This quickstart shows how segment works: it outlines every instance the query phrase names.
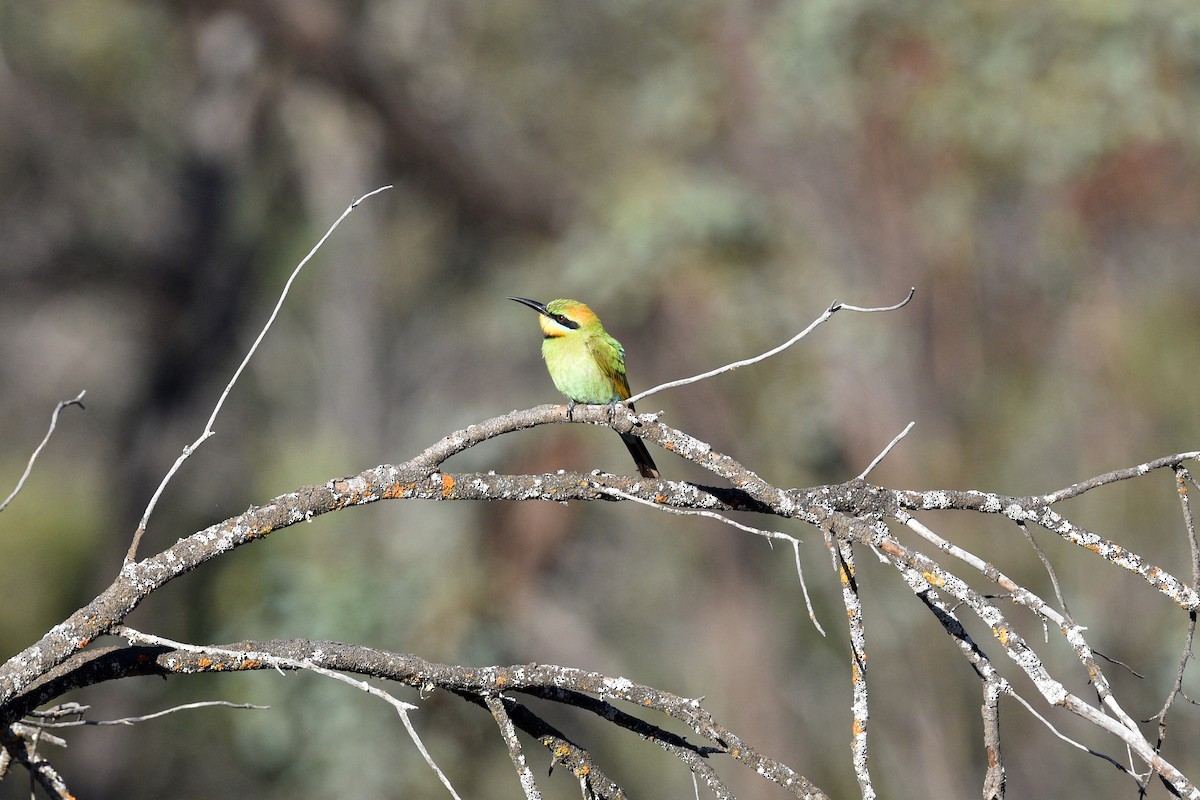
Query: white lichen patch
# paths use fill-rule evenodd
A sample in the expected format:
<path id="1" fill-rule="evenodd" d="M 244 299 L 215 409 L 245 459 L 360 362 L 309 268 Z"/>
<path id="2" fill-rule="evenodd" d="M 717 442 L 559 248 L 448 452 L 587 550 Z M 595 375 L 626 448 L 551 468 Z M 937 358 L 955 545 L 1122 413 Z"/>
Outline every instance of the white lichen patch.
<path id="1" fill-rule="evenodd" d="M 923 498 L 923 508 L 926 510 L 939 509 L 948 507 L 950 501 L 949 496 L 946 492 L 940 491 L 933 491 L 925 494 Z"/>

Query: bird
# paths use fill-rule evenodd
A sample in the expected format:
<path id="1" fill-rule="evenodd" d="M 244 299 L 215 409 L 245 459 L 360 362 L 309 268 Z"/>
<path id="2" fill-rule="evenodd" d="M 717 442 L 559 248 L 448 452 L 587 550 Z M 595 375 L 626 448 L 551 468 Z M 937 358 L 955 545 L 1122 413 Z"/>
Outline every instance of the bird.
<path id="1" fill-rule="evenodd" d="M 624 347 L 607 332 L 596 315 L 585 303 L 570 299 L 558 299 L 545 303 L 522 297 L 507 297 L 538 312 L 540 327 L 543 335 L 542 354 L 548 371 L 557 389 L 568 398 L 568 418 L 576 403 L 612 405 L 630 398 L 631 394 L 626 375 Z M 643 441 L 633 434 L 619 433 L 643 478 L 657 479 L 662 477 Z"/>

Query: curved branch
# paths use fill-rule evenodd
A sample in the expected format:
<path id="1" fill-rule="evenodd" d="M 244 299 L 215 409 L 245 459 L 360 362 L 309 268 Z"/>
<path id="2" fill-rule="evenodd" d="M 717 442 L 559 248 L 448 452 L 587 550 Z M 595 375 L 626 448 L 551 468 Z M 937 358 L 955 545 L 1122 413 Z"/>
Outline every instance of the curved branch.
<path id="1" fill-rule="evenodd" d="M 902 545 L 884 523 L 886 519 L 908 520 L 907 511 L 954 509 L 1003 514 L 1019 522 L 1032 521 L 1132 571 L 1191 611 L 1200 606 L 1196 590 L 1129 550 L 1070 523 L 1050 508 L 1047 498 L 1074 496 L 1097 486 L 1181 463 L 1197 454 L 1185 453 L 1105 475 L 1055 494 L 1022 498 L 972 491 L 909 492 L 884 489 L 856 480 L 833 486 L 789 490 L 772 485 L 733 458 L 653 417 L 604 406 L 576 406 L 572 422 L 605 426 L 646 439 L 728 481 L 733 488 L 720 489 L 688 483 L 593 474 L 565 473 L 525 476 L 441 472 L 443 463 L 458 453 L 504 433 L 567 421 L 564 406 L 545 405 L 492 418 L 447 436 L 408 461 L 302 488 L 186 537 L 159 554 L 124 566 L 111 586 L 29 648 L 0 666 L 0 722 L 13 723 L 63 670 L 86 656 L 76 654 L 122 621 L 146 597 L 173 578 L 235 548 L 326 512 L 388 499 L 632 500 L 676 508 L 755 511 L 808 522 L 832 537 L 836 551 L 853 542 L 878 548 L 908 577 L 915 573 L 972 610 L 989 628 L 1011 658 L 1033 680 L 1048 703 L 1063 706 L 1118 738 L 1183 795 L 1200 796 L 1180 770 L 1160 757 L 1103 686 L 1102 700 L 1111 717 L 1068 692 L 998 609 L 938 563 Z M 625 681 L 573 669 L 569 683 L 562 683 L 564 670 L 531 665 L 447 674 L 444 688 L 484 698 L 497 696 L 500 690 L 538 693 L 538 686 L 564 686 L 590 695 L 652 707 L 679 720 L 747 766 L 801 796 L 819 796 L 819 790 L 785 766 L 762 756 L 720 727 L 694 702 Z M 1086 666 L 1094 663 L 1076 625 L 1062 630 Z M 708 780 L 697 751 L 679 745 L 675 751 L 696 774 Z M 399 655 L 374 653 L 371 673 L 387 677 Z M 587 752 L 567 747 L 565 758 L 586 768 Z M 854 714 L 860 723 L 866 721 L 865 691 Z M 1059 615 L 1036 603 L 1043 616 L 1058 623 Z M 849 560 L 844 556 L 839 569 L 848 577 Z M 855 758 L 867 758 L 865 739 Z M 988 578 L 1004 580 L 1002 573 L 987 571 Z M 428 664 L 433 671 L 460 669 Z M 505 706 L 517 725 L 517 711 Z"/>
<path id="2" fill-rule="evenodd" d="M 820 789 L 787 766 L 760 753 L 719 722 L 698 701 L 635 682 L 590 671 L 544 664 L 472 667 L 436 663 L 417 656 L 330 641 L 274 640 L 182 649 L 161 645 L 108 646 L 77 654 L 27 690 L 10 707 L 22 714 L 69 690 L 122 677 L 220 672 L 225 673 L 271 669 L 301 669 L 302 665 L 387 679 L 421 690 L 439 689 L 456 693 L 488 709 L 487 698 L 503 693 L 521 693 L 566 705 L 572 705 L 612 720 L 645 738 L 662 737 L 664 747 L 692 766 L 686 752 L 700 758 L 721 752 L 799 797 L 824 798 Z M 609 700 L 659 712 L 689 727 L 716 747 L 700 747 L 614 707 Z M 569 742 L 564 735 L 505 704 L 513 723 L 535 737 L 554 736 L 557 743 Z M 561 762 L 573 770 L 586 762 L 569 759 Z M 584 758 L 586 751 L 579 751 L 575 759 Z"/>

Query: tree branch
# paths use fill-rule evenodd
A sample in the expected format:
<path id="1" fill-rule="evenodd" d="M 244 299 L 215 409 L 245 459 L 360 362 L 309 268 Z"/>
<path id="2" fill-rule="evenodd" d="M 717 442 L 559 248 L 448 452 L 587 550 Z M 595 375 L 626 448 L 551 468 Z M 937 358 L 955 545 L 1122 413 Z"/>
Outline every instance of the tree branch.
<path id="1" fill-rule="evenodd" d="M 983 679 L 988 698 L 1010 692 L 981 649 L 965 635 L 938 595 L 945 594 L 977 616 L 1016 665 L 1032 680 L 1048 704 L 1061 706 L 1116 737 L 1182 796 L 1200 797 L 1189 777 L 1155 751 L 1121 707 L 1077 624 L 994 567 L 949 543 L 909 514 L 947 509 L 1003 514 L 1019 523 L 1033 522 L 1138 575 L 1193 614 L 1200 605 L 1196 590 L 1138 554 L 1069 522 L 1051 508 L 1049 499 L 1074 497 L 1099 486 L 1181 464 L 1198 454 L 1182 453 L 1104 475 L 1053 494 L 1020 498 L 974 491 L 939 490 L 920 492 L 889 490 L 858 480 L 832 486 L 788 489 L 772 485 L 733 458 L 655 418 L 605 406 L 577 406 L 572 421 L 630 432 L 702 467 L 732 485 L 727 490 L 682 482 L 575 473 L 522 476 L 444 472 L 442 464 L 460 452 L 503 434 L 537 426 L 568 422 L 562 406 L 547 405 L 494 417 L 447 436 L 409 460 L 303 488 L 188 536 L 155 556 L 125 565 L 111 586 L 29 648 L 0 666 L 0 724 L 13 724 L 38 703 L 54 697 L 90 663 L 83 651 L 96 637 L 115 629 L 142 600 L 172 579 L 242 545 L 321 514 L 388 499 L 633 500 L 666 508 L 728 512 L 746 510 L 809 522 L 824 533 L 841 580 L 851 625 L 854 763 L 865 797 L 874 793 L 867 767 L 867 707 L 864 618 L 857 596 L 853 566 L 853 545 L 867 545 L 885 555 L 938 617 Z M 647 687 L 593 673 L 540 666 L 475 669 L 468 675 L 448 666 L 423 663 L 423 679 L 486 704 L 501 691 L 537 693 L 551 686 L 652 708 L 682 722 L 739 762 L 799 796 L 822 796 L 819 789 L 786 766 L 765 757 L 716 724 L 697 703 Z M 1071 694 L 998 608 L 942 565 L 902 544 L 884 522 L 898 520 L 942 551 L 961 558 L 1011 595 L 1012 599 L 1060 629 L 1100 697 L 1100 709 Z M 601 797 L 621 791 L 598 770 L 590 755 L 518 705 L 503 705 L 514 725 L 533 735 Z M 677 755 L 720 796 L 723 790 L 702 761 L 707 753 L 662 736 L 662 746 Z M 985 744 L 996 759 L 985 780 L 990 792 L 1004 785 L 992 715 L 998 706 L 985 704 Z M 369 674 L 386 677 L 413 658 L 361 650 Z M 260 669 L 242 648 L 223 669 Z M 175 650 L 167 667 L 184 672 L 198 667 Z M 287 653 L 264 651 L 278 667 Z M 322 669 L 353 670 L 353 665 L 322 665 Z M 210 649 L 204 651 L 209 664 L 221 663 Z M 592 709 L 616 721 L 604 705 Z M 762 527 L 742 526 L 768 536 Z"/>

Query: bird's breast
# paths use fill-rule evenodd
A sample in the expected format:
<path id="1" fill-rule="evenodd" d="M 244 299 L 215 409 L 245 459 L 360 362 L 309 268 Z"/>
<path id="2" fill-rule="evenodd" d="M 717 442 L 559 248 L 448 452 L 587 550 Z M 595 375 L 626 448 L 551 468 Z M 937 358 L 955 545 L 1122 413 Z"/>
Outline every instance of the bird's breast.
<path id="1" fill-rule="evenodd" d="M 612 377 L 597 361 L 585 342 L 571 337 L 554 338 L 543 341 L 543 354 L 548 370 L 557 389 L 564 395 L 575 402 L 589 404 L 608 404 L 623 399 Z"/>

